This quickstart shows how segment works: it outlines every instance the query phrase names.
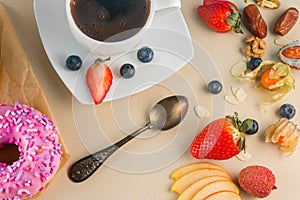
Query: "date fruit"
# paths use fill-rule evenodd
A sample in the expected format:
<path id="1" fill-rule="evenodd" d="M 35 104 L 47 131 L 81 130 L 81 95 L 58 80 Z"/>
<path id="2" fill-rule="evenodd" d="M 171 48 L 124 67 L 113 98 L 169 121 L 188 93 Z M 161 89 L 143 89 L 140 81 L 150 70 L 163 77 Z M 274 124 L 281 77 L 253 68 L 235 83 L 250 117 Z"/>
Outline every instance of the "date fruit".
<path id="1" fill-rule="evenodd" d="M 243 11 L 244 21 L 245 22 L 248 29 L 253 35 L 261 39 L 265 38 L 267 35 L 267 25 L 260 12 L 258 8 L 255 4 L 249 4 L 249 5 L 245 7 Z"/>
<path id="2" fill-rule="evenodd" d="M 297 9 L 293 7 L 292 7 L 290 8 L 289 8 L 280 16 L 275 25 L 274 31 L 281 36 L 283 36 L 287 34 L 292 28 L 296 23 L 298 19 L 299 15 L 299 13 Z"/>

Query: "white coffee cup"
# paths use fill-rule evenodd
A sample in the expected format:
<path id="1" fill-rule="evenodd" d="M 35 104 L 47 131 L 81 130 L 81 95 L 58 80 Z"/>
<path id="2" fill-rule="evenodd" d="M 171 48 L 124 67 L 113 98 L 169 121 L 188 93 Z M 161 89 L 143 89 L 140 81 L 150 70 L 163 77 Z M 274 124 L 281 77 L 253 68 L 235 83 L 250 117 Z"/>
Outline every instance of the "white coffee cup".
<path id="1" fill-rule="evenodd" d="M 150 0 L 151 4 L 150 7 L 150 11 L 147 20 L 145 24 L 137 33 L 130 37 L 126 39 L 119 41 L 113 42 L 109 42 L 96 40 L 88 36 L 81 31 L 76 24 L 71 13 L 71 8 L 70 4 L 72 0 L 66 0 L 66 14 L 68 23 L 71 31 L 73 35 L 80 44 L 88 50 L 94 53 L 106 56 L 110 56 L 122 53 L 130 50 L 140 42 L 143 35 L 151 25 L 156 11 L 164 9 L 173 8 L 180 8 L 181 4 L 180 0 Z"/>

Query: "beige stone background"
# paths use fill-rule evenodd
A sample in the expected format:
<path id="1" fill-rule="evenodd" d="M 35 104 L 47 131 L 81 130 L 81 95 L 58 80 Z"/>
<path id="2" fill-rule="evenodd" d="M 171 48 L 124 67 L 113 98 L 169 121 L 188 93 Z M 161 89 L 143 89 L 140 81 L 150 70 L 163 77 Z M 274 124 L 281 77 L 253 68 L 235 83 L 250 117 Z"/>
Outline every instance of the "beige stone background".
<path id="1" fill-rule="evenodd" d="M 169 177 L 170 173 L 179 166 L 197 161 L 186 152 L 178 159 L 163 168 L 153 172 L 137 174 L 124 172 L 104 165 L 96 174 L 84 183 L 76 184 L 71 182 L 67 176 L 67 169 L 74 162 L 89 153 L 89 149 L 96 150 L 104 147 L 106 143 L 100 140 L 98 147 L 95 142 L 88 149 L 81 139 L 86 133 L 89 138 L 89 129 L 84 133 L 77 131 L 74 116 L 74 106 L 78 105 L 60 79 L 52 67 L 43 48 L 38 32 L 34 16 L 33 0 L 1 0 L 5 7 L 12 21 L 20 41 L 43 89 L 58 126 L 62 134 L 67 149 L 71 156 L 68 162 L 38 199 L 44 200 L 61 199 L 104 199 L 111 200 L 124 199 L 167 200 L 176 199 L 176 195 L 169 191 L 172 183 Z M 133 141 L 125 147 L 125 150 L 135 152 L 152 151 L 156 148 L 160 148 L 175 137 L 172 133 L 187 131 L 191 134 L 196 132 L 207 123 L 209 119 L 202 120 L 195 126 L 198 121 L 192 110 L 193 106 L 200 104 L 212 108 L 210 98 L 203 90 L 205 83 L 202 76 L 197 74 L 194 67 L 188 64 L 176 74 L 161 84 L 134 96 L 113 102 L 108 102 L 98 106 L 95 110 L 101 129 L 112 142 L 116 141 L 125 135 L 124 133 L 132 131 L 141 126 L 147 121 L 146 113 L 149 107 L 158 100 L 171 93 L 170 89 L 162 86 L 172 86 L 179 88 L 176 77 L 177 75 L 191 86 L 191 108 L 185 123 L 193 122 L 193 130 L 179 130 L 180 127 L 170 131 L 166 134 L 158 135 L 147 140 L 142 139 Z M 267 113 L 263 113 L 258 104 L 265 96 L 263 92 L 254 90 L 252 86 L 240 82 L 231 77 L 229 73 L 230 68 L 233 64 L 241 59 L 240 49 L 243 43 L 243 39 L 250 33 L 245 30 L 245 35 L 237 35 L 233 33 L 217 34 L 208 29 L 196 14 L 197 7 L 202 1 L 190 1 L 184 0 L 182 4 L 182 10 L 190 31 L 193 40 L 203 46 L 214 61 L 220 72 L 224 83 L 224 93 L 229 93 L 231 85 L 236 85 L 245 89 L 249 95 L 246 101 L 236 106 L 225 104 L 227 114 L 237 110 L 242 117 L 252 117 L 258 120 L 261 126 L 260 133 L 270 124 L 279 120 L 276 110 L 282 103 L 287 102 L 294 104 L 300 110 L 299 97 L 299 81 L 296 82 L 296 89 L 290 93 L 287 97 L 268 108 Z M 295 199 L 298 195 L 298 188 L 300 177 L 298 166 L 300 161 L 299 147 L 293 156 L 289 157 L 284 156 L 275 146 L 264 144 L 260 136 L 248 137 L 248 148 L 253 158 L 247 162 L 241 162 L 234 158 L 230 160 L 221 162 L 211 161 L 227 168 L 234 178 L 243 167 L 250 164 L 262 164 L 272 168 L 277 178 L 277 188 L 268 199 L 278 200 L 283 199 Z M 263 14 L 270 27 L 283 10 L 293 5 L 299 8 L 299 4 L 291 0 L 284 0 L 280 9 L 275 11 L 264 9 Z M 120 129 L 117 115 L 122 116 L 122 113 L 115 112 L 114 108 L 128 105 L 128 112 L 134 123 Z M 277 46 L 273 44 L 275 35 L 270 32 L 267 39 L 269 46 L 266 59 L 276 59 Z M 285 37 L 290 40 L 299 39 L 300 24 L 298 23 L 292 32 Z M 234 0 L 242 9 L 246 4 L 241 0 Z M 293 75 L 299 80 L 299 72 L 294 70 Z M 293 120 L 297 123 L 300 118 L 298 113 Z M 243 193 L 243 199 L 253 199 Z M 84 109 L 85 105 L 79 108 Z M 117 159 L 118 154 L 113 158 Z"/>

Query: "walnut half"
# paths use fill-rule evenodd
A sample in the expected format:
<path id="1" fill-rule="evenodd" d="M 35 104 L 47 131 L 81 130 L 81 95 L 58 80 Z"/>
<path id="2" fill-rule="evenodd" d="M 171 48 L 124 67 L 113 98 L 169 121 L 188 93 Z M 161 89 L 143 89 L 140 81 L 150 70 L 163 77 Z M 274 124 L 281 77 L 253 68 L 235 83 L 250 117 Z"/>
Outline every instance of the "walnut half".
<path id="1" fill-rule="evenodd" d="M 270 9 L 275 9 L 279 8 L 281 4 L 280 3 L 278 0 L 258 0 L 256 1 L 257 5 L 259 5 L 261 7 L 272 8 Z"/>
<path id="2" fill-rule="evenodd" d="M 245 39 L 245 45 L 243 51 L 246 56 L 253 57 L 258 57 L 263 58 L 263 57 L 265 54 L 266 45 L 266 41 L 257 37 L 253 36 L 250 36 Z"/>

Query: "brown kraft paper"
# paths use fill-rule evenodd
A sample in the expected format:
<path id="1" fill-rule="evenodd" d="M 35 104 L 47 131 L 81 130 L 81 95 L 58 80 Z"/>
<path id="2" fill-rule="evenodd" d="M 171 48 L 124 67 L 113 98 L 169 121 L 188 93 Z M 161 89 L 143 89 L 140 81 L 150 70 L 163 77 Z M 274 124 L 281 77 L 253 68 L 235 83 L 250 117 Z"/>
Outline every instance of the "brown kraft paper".
<path id="1" fill-rule="evenodd" d="M 3 4 L 0 3 L 0 104 L 7 103 L 5 104 L 14 105 L 17 100 L 21 104 L 25 104 L 34 108 L 38 110 L 42 113 L 47 115 L 51 120 L 55 122 L 54 117 L 40 84 L 24 51 L 17 37 L 16 33 L 7 13 Z M 62 151 L 64 152 L 62 161 L 59 168 L 62 168 L 64 164 L 69 157 L 63 144 L 62 146 Z M 61 136 L 60 137 L 60 142 L 63 143 Z"/>

